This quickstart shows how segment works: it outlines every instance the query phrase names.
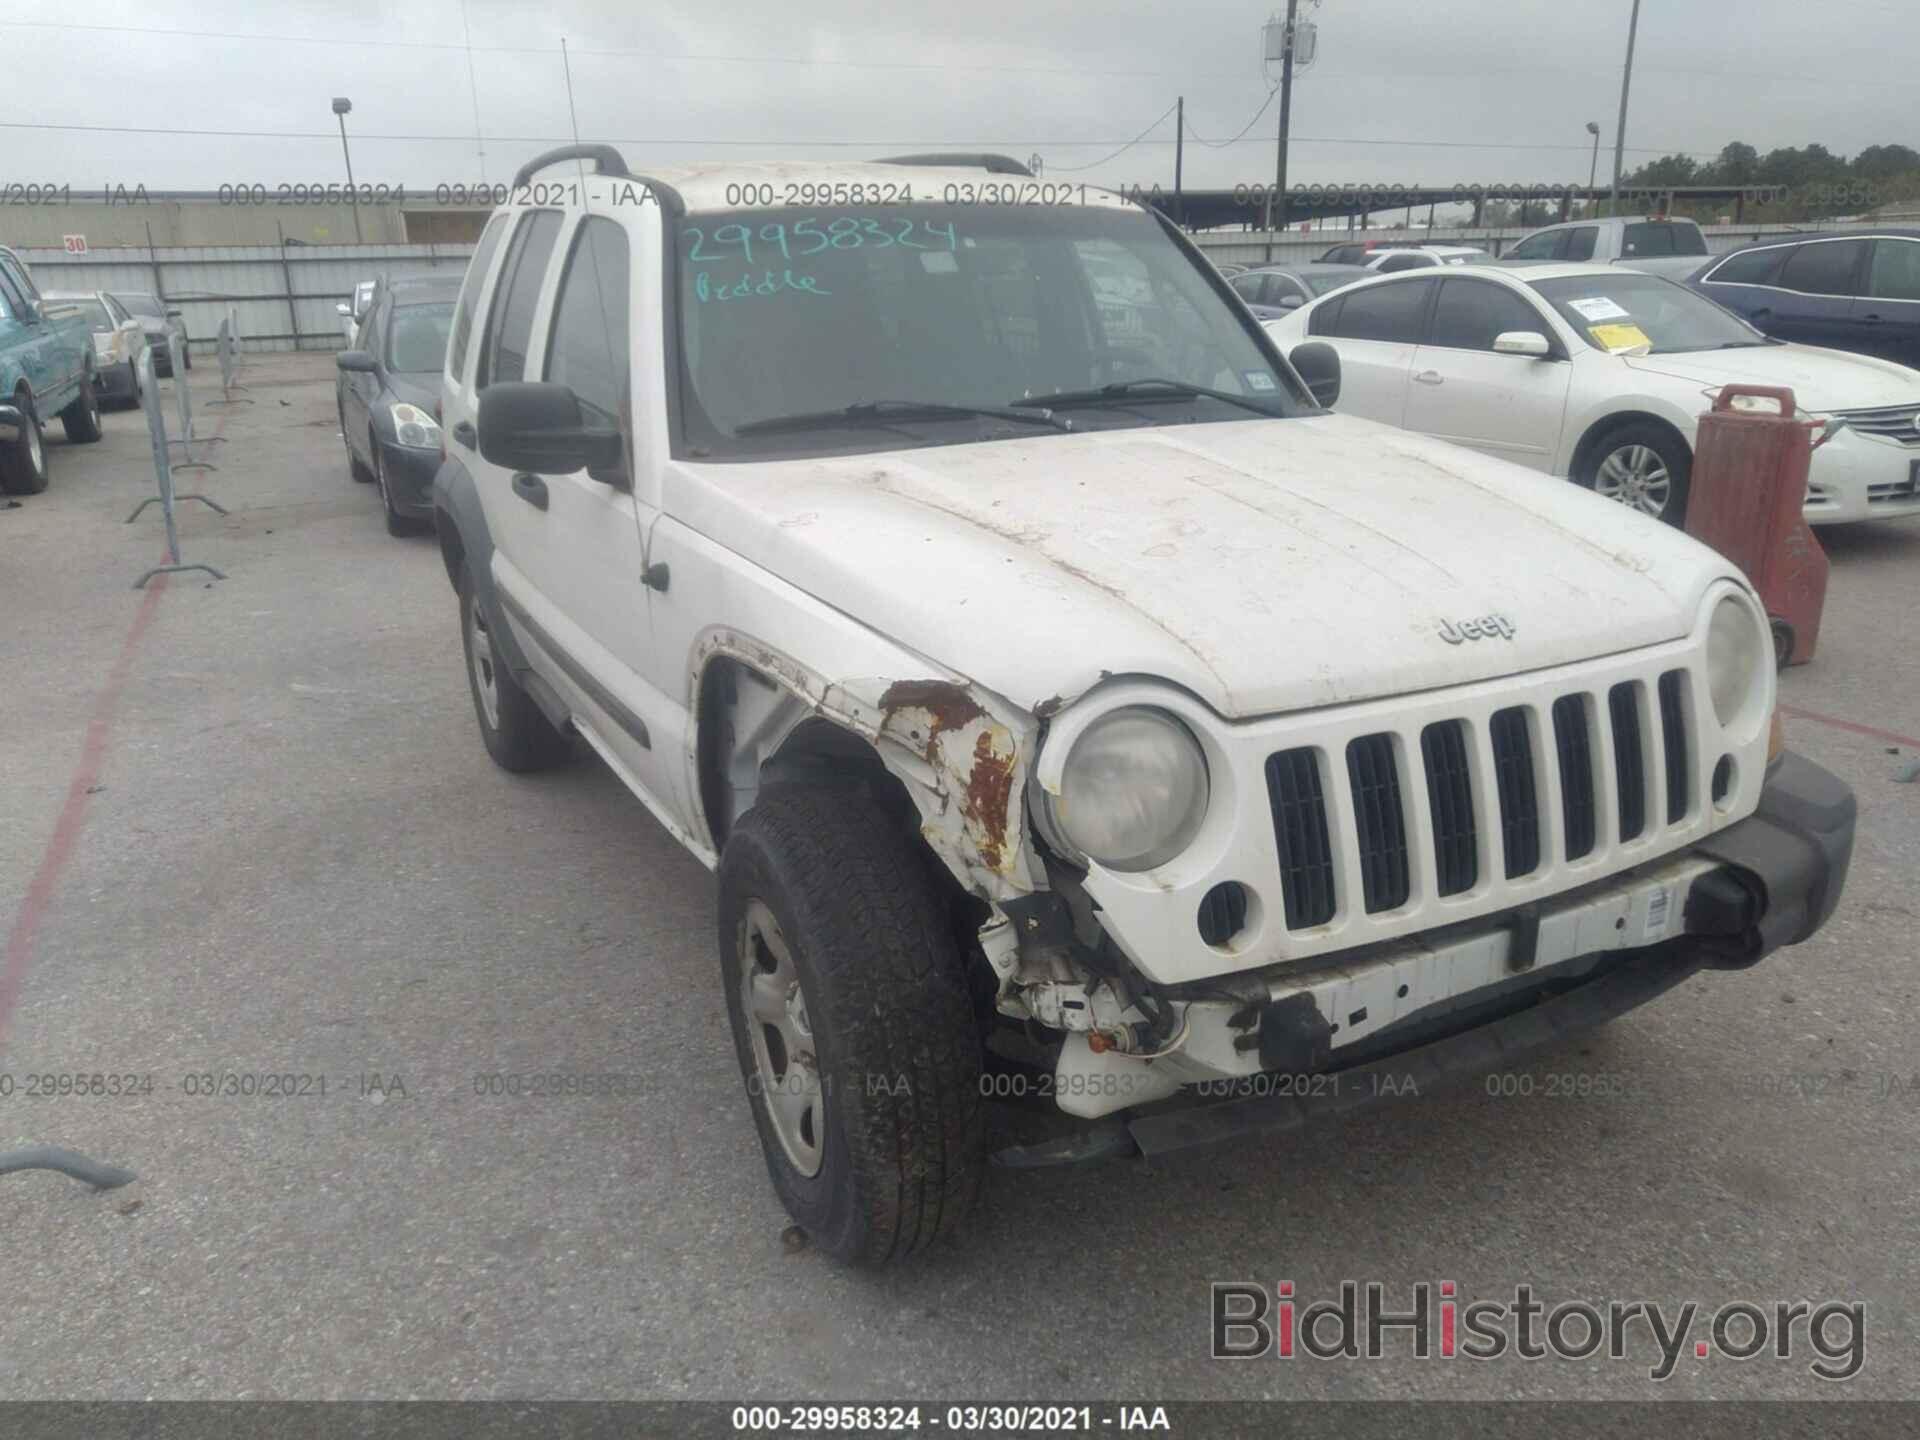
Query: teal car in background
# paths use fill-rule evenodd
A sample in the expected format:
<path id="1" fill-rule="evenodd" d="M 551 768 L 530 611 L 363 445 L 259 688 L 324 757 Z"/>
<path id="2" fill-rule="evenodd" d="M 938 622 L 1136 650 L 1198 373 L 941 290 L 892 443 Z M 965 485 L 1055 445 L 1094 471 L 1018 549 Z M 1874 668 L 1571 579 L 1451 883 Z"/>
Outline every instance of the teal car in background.
<path id="1" fill-rule="evenodd" d="M 91 325 L 79 305 L 44 300 L 24 263 L 12 250 L 0 245 L 0 491 L 13 495 L 43 492 L 48 482 L 47 454 L 42 431 L 48 418 L 59 415 L 69 443 L 91 443 L 101 437 Z"/>

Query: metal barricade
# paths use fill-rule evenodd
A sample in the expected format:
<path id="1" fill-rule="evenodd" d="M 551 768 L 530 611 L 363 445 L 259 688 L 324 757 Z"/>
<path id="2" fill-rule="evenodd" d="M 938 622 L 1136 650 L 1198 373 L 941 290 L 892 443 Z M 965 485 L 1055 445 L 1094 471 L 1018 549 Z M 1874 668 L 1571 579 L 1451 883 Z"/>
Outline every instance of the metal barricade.
<path id="1" fill-rule="evenodd" d="M 157 399 L 145 407 L 158 490 L 158 495 L 142 502 L 128 518 L 130 524 L 150 503 L 159 502 L 164 519 L 167 550 L 167 563 L 151 568 L 136 581 L 133 588 L 142 589 L 155 575 L 191 571 L 203 571 L 220 580 L 227 578 L 220 570 L 203 563 L 186 563 L 182 560 L 174 512 L 176 496 L 173 487 L 166 424 L 155 381 L 152 353 L 150 349 L 143 351 L 139 362 L 142 388 Z M 227 512 L 210 499 L 197 495 L 184 498 L 199 499 L 223 515 Z"/>

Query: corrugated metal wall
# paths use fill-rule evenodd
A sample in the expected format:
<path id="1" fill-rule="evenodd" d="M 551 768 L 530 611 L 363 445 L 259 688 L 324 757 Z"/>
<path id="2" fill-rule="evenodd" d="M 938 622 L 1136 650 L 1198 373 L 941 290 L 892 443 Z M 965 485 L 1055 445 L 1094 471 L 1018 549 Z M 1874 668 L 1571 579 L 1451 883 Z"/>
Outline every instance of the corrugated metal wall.
<path id="1" fill-rule="evenodd" d="M 210 352 L 220 321 L 232 305 L 243 345 L 252 350 L 339 350 L 346 345 L 336 304 L 349 298 L 355 283 L 381 275 L 462 274 L 472 250 L 470 245 L 334 246 L 246 246 L 100 250 L 76 257 L 59 249 L 25 248 L 19 251 L 43 291 L 121 290 L 164 294 L 171 306 L 180 310 L 196 353 Z"/>

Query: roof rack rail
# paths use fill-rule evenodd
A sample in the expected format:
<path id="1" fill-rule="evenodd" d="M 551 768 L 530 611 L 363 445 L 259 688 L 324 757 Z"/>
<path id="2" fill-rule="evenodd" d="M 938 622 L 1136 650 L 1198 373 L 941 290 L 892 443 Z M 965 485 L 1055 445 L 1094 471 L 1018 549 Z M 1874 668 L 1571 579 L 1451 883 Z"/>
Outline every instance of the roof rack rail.
<path id="1" fill-rule="evenodd" d="M 927 153 L 883 158 L 875 163 L 916 166 L 946 166 L 984 169 L 990 173 L 1026 176 L 1031 177 L 1033 173 L 1026 165 L 1010 157 L 992 153 L 963 153 Z"/>
<path id="2" fill-rule="evenodd" d="M 578 143 L 555 148 L 531 159 L 516 172 L 510 188 L 517 189 L 527 184 L 534 174 L 548 166 L 568 160 L 581 159 L 595 161 L 598 173 L 618 177 L 630 177 L 624 159 L 614 146 L 602 143 Z"/>

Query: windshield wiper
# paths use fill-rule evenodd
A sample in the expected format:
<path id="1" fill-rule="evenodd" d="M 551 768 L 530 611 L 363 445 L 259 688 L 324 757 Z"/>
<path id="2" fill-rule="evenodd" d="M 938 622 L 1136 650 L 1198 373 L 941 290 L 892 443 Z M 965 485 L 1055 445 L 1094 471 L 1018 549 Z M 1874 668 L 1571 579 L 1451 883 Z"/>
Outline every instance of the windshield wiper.
<path id="1" fill-rule="evenodd" d="M 1053 415 L 1049 409 L 1034 410 L 963 405 L 929 401 L 903 400 L 861 401 L 841 408 L 790 414 L 751 421 L 734 429 L 733 435 L 740 436 L 875 422 L 888 424 L 901 419 L 959 416 L 991 418 L 1067 431 L 1073 429 L 1071 421 Z"/>
<path id="2" fill-rule="evenodd" d="M 1041 396 L 1016 399 L 1010 403 L 1015 407 L 1034 406 L 1059 407 L 1102 404 L 1117 399 L 1176 399 L 1203 396 L 1241 407 L 1273 418 L 1281 413 L 1252 399 L 1229 392 L 1176 380 L 1151 377 L 1118 382 L 1092 389 L 1060 392 Z"/>

